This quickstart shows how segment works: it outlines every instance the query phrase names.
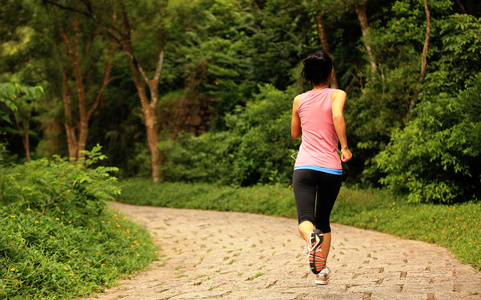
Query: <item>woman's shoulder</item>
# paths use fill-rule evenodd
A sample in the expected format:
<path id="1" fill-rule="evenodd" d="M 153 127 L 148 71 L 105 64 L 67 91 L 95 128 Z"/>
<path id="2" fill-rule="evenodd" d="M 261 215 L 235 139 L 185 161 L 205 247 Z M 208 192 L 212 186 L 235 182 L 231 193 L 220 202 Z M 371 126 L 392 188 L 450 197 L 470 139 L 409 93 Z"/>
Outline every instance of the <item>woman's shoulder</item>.
<path id="1" fill-rule="evenodd" d="M 347 94 L 346 93 L 346 92 L 340 89 L 333 89 L 331 98 L 333 101 L 338 98 L 345 98 Z"/>
<path id="2" fill-rule="evenodd" d="M 346 92 L 344 90 L 332 88 L 332 90 L 331 88 L 333 94 L 339 94 L 343 95 L 341 94 L 346 94 Z"/>

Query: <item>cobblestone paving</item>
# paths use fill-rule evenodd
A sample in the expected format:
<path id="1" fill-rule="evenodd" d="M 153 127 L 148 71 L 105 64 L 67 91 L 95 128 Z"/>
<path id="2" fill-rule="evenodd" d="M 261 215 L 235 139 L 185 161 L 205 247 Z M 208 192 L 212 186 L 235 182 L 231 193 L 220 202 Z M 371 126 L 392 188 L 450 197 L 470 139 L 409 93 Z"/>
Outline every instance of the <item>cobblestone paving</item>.
<path id="1" fill-rule="evenodd" d="M 336 224 L 332 224 L 332 246 L 328 264 L 332 272 L 329 284 L 324 286 L 316 286 L 303 251 L 306 245 L 297 232 L 297 220 L 241 213 L 188 210 L 135 206 L 117 203 L 111 203 L 114 207 L 143 225 L 149 230 L 161 248 L 158 261 L 154 262 L 150 268 L 129 280 L 121 280 L 117 286 L 89 299 L 126 299 L 130 300 L 153 299 L 348 299 L 418 299 L 422 300 L 457 299 L 481 299 L 481 274 L 473 271 L 472 267 L 460 263 L 446 249 L 425 243 L 403 239 L 380 233 Z"/>

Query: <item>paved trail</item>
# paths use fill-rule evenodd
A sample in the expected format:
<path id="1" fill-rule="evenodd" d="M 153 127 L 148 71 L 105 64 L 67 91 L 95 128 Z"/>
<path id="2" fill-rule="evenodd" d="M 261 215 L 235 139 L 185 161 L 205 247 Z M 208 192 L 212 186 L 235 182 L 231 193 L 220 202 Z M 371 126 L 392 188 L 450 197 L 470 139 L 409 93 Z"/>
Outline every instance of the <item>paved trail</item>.
<path id="1" fill-rule="evenodd" d="M 425 243 L 407 240 L 380 233 L 336 224 L 332 226 L 332 248 L 328 263 L 333 275 L 327 286 L 315 286 L 313 276 L 308 268 L 306 256 L 302 254 L 306 244 L 297 233 L 297 220 L 241 213 L 173 209 L 135 206 L 112 202 L 112 206 L 145 226 L 161 246 L 159 261 L 153 263 L 150 269 L 129 280 L 120 281 L 119 286 L 109 289 L 102 294 L 88 299 L 126 299 L 130 300 L 157 299 L 360 299 L 418 299 L 422 300 L 447 299 L 481 299 L 481 274 L 474 272 L 470 266 L 461 264 L 446 249 Z"/>

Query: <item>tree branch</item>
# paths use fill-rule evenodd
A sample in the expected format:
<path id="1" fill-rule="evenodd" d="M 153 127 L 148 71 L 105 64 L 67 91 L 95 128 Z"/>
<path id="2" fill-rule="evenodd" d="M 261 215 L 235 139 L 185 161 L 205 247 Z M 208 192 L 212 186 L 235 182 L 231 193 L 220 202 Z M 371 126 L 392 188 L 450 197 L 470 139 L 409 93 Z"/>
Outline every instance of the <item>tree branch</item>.
<path id="1" fill-rule="evenodd" d="M 98 92 L 94 103 L 90 109 L 87 114 L 87 121 L 95 110 L 98 106 L 100 102 L 102 93 L 103 93 L 107 86 L 110 81 L 110 75 L 112 68 L 113 67 L 111 63 L 115 47 L 115 41 L 113 40 L 110 48 L 108 61 L 104 78 L 103 83 L 101 88 Z"/>
<path id="2" fill-rule="evenodd" d="M 405 118 L 405 124 L 410 120 L 411 114 L 417 100 L 421 86 L 425 76 L 427 64 L 427 58 L 431 28 L 431 17 L 428 5 L 428 0 L 424 0 L 425 11 L 427 20 L 426 34 L 425 41 L 423 49 L 422 56 L 421 70 L 419 79 L 416 90 L 415 90 L 413 95 L 410 101 Z"/>
<path id="3" fill-rule="evenodd" d="M 162 49 L 159 54 L 159 58 L 157 66 L 153 80 L 153 81 L 158 83 L 160 79 L 161 72 L 162 72 L 164 56 L 164 50 Z"/>
<path id="4" fill-rule="evenodd" d="M 88 11 L 84 11 L 74 8 L 60 4 L 56 1 L 48 0 L 42 0 L 44 4 L 48 4 L 54 7 L 62 9 L 71 12 L 78 13 L 91 19 L 105 30 L 105 32 L 115 40 L 120 47 L 123 47 L 122 40 L 119 38 L 120 32 L 115 25 L 115 23 L 111 26 L 107 23 L 98 18 L 93 10 L 92 6 L 91 1 L 87 0 L 83 0 L 81 1 L 86 7 Z"/>
<path id="5" fill-rule="evenodd" d="M 422 82 L 424 78 L 426 71 L 427 62 L 427 58 L 429 43 L 431 28 L 431 18 L 429 9 L 428 4 L 428 0 L 424 0 L 425 11 L 427 20 L 427 24 L 425 41 L 423 49 L 422 58 L 422 64 L 421 68 L 420 81 Z"/>

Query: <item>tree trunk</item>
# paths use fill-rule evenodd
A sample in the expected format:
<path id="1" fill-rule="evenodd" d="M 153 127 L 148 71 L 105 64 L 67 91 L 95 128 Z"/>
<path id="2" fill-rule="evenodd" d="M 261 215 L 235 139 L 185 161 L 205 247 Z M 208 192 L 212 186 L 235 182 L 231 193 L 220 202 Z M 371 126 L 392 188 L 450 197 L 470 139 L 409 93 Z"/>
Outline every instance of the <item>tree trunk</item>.
<path id="1" fill-rule="evenodd" d="M 27 117 L 27 120 L 24 120 L 20 121 L 18 116 L 16 112 L 13 113 L 15 120 L 17 128 L 19 132 L 22 137 L 22 141 L 24 148 L 26 154 L 27 162 L 30 162 L 31 160 L 30 148 L 29 143 L 29 124 L 31 116 L 31 110 L 30 110 Z"/>
<path id="2" fill-rule="evenodd" d="M 159 47 L 158 60 L 156 66 L 156 70 L 152 79 L 149 79 L 148 75 L 136 59 L 131 39 L 131 30 L 128 16 L 124 7 L 122 13 L 123 34 L 121 36 L 121 46 L 127 55 L 134 83 L 138 92 L 143 114 L 145 118 L 145 125 L 147 134 L 148 144 L 151 155 L 151 165 L 153 182 L 158 182 L 163 180 L 160 168 L 162 159 L 158 147 L 158 122 L 157 111 L 159 100 L 158 89 L 163 63 L 164 54 L 163 45 L 159 39 Z M 147 83 L 151 98 L 150 104 L 146 92 L 145 83 Z"/>
<path id="3" fill-rule="evenodd" d="M 365 1 L 361 1 L 358 5 L 355 6 L 355 10 L 357 14 L 360 24 L 364 40 L 364 42 L 368 56 L 370 61 L 371 69 L 371 74 L 375 74 L 377 69 L 374 55 L 372 49 L 370 45 L 370 30 L 367 19 L 366 12 L 366 6 Z"/>
<path id="4" fill-rule="evenodd" d="M 64 109 L 67 123 L 65 125 L 69 150 L 69 156 L 78 160 L 85 155 L 81 152 L 86 149 L 89 127 L 88 125 L 90 117 L 99 104 L 101 98 L 101 94 L 107 86 L 110 78 L 110 74 L 112 67 L 111 62 L 115 47 L 115 41 L 113 41 L 110 50 L 103 83 L 101 88 L 98 92 L 95 100 L 91 108 L 87 112 L 87 106 L 85 89 L 83 81 L 83 76 L 80 65 L 80 60 L 79 55 L 80 51 L 79 22 L 79 14 L 77 11 L 73 25 L 74 41 L 73 45 L 61 25 L 60 18 L 58 12 L 58 8 L 54 6 L 58 25 L 61 36 L 67 48 L 68 55 L 72 63 L 77 90 L 79 115 L 78 116 L 78 123 L 74 128 L 73 125 L 70 104 L 70 92 L 68 86 L 68 79 L 64 70 Z M 113 18 L 114 22 L 116 18 L 116 13 L 114 10 Z M 78 133 L 78 140 L 76 137 L 76 130 Z"/>
<path id="5" fill-rule="evenodd" d="M 73 124 L 71 109 L 71 100 L 70 91 L 68 85 L 68 75 L 64 67 L 63 72 L 63 83 L 62 87 L 63 89 L 63 93 L 62 97 L 64 109 L 64 115 L 65 119 L 64 121 L 64 125 L 66 132 L 67 141 L 69 156 L 69 158 L 77 159 L 77 141 L 75 131 L 75 127 Z"/>
<path id="6" fill-rule="evenodd" d="M 467 14 L 467 12 L 464 7 L 464 6 L 461 1 L 462 0 L 457 0 L 457 2 L 459 6 L 464 14 Z"/>
<path id="7" fill-rule="evenodd" d="M 149 79 L 148 75 L 136 59 L 131 40 L 132 36 L 129 17 L 125 5 L 122 1 L 114 1 L 113 18 L 113 22 L 111 26 L 98 17 L 96 13 L 91 10 L 92 6 L 91 1 L 83 1 L 88 8 L 88 12 L 75 10 L 77 13 L 81 13 L 88 16 L 104 29 L 120 47 L 127 56 L 133 80 L 137 90 L 141 104 L 143 114 L 145 118 L 145 123 L 149 148 L 151 154 L 152 174 L 154 183 L 162 180 L 162 175 L 160 171 L 161 157 L 160 153 L 157 147 L 158 139 L 158 124 L 157 111 L 159 100 L 158 91 L 158 87 L 163 64 L 164 51 L 163 34 L 163 26 L 159 25 L 157 34 L 159 46 L 158 59 L 153 79 Z M 167 8 L 168 0 L 162 2 L 160 13 L 164 16 Z M 116 12 L 117 4 L 120 9 L 120 27 L 116 22 Z M 47 2 L 57 7 L 63 7 L 56 2 L 47 0 Z M 150 104 L 146 91 L 145 85 L 148 86 L 151 98 Z"/>
<path id="8" fill-rule="evenodd" d="M 410 101 L 407 111 L 405 119 L 405 124 L 410 120 L 411 114 L 417 100 L 418 95 L 426 73 L 427 62 L 427 58 L 431 28 L 431 17 L 428 5 L 428 0 L 424 0 L 425 11 L 427 22 L 425 40 L 421 60 L 421 70 L 419 79 L 418 86 L 413 96 Z"/>
<path id="9" fill-rule="evenodd" d="M 422 54 L 422 63 L 420 77 L 420 81 L 422 82 L 425 76 L 427 63 L 427 58 L 429 43 L 431 28 L 431 18 L 427 0 L 424 0 L 425 10 L 427 22 L 426 32 L 425 41 Z"/>
<path id="10" fill-rule="evenodd" d="M 321 13 L 316 14 L 316 20 L 317 26 L 316 26 L 319 38 L 320 38 L 321 44 L 324 52 L 330 54 L 330 48 L 328 40 L 327 41 L 327 36 L 323 22 Z M 337 77 L 334 67 L 333 66 L 331 81 L 331 87 L 336 89 L 339 88 Z"/>
<path id="11" fill-rule="evenodd" d="M 158 148 L 158 125 L 157 110 L 157 106 L 150 103 L 144 111 L 145 120 L 145 124 L 147 132 L 147 136 L 149 148 L 151 155 L 152 176 L 154 182 L 158 182 L 162 180 L 162 176 L 160 168 L 161 162 L 161 156 L 160 152 Z"/>

